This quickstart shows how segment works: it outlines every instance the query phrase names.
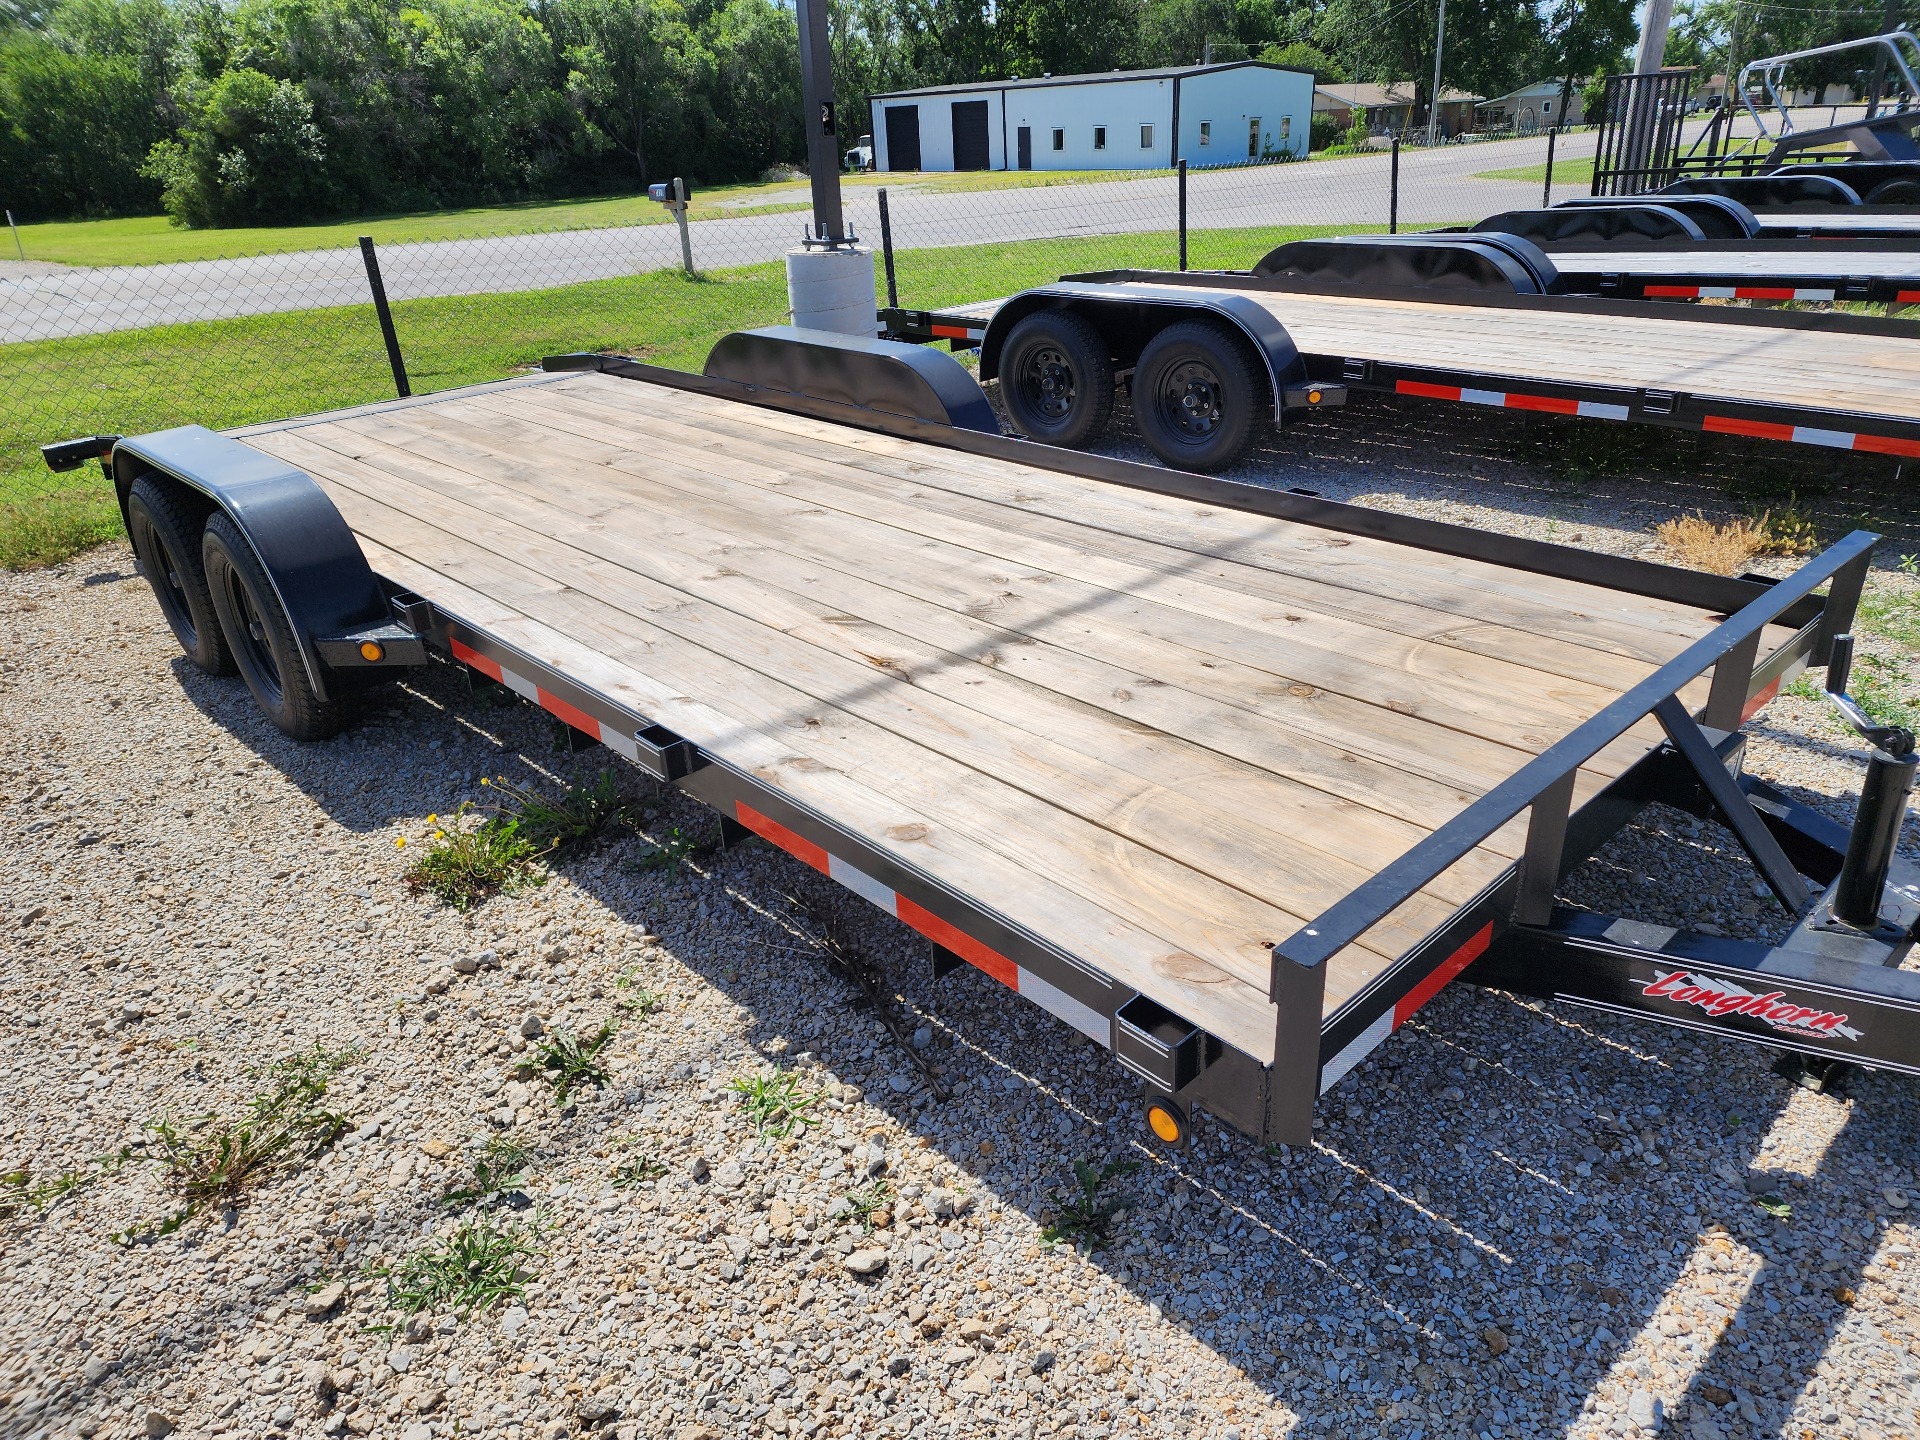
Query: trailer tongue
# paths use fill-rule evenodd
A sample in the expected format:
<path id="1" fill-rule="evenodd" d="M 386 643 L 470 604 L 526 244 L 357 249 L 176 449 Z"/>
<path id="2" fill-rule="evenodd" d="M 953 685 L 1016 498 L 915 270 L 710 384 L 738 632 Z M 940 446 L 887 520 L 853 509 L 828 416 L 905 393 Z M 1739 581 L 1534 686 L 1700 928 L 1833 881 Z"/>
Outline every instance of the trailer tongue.
<path id="1" fill-rule="evenodd" d="M 803 392 L 804 364 L 780 369 L 763 343 L 727 350 L 760 384 L 575 356 L 557 373 L 218 435 L 193 427 L 117 442 L 108 463 L 123 492 L 164 519 L 135 539 L 163 605 L 207 581 L 197 557 L 231 561 L 219 623 L 268 714 L 296 734 L 347 721 L 351 689 L 430 654 L 511 690 L 720 813 L 727 835 L 763 837 L 925 935 L 937 967 L 971 964 L 1105 1048 L 1147 1085 L 1155 1133 L 1180 1140 L 1196 1106 L 1266 1141 L 1306 1141 L 1315 1099 L 1452 979 L 1484 977 L 1827 1057 L 1920 1071 L 1914 976 L 1894 971 L 1912 924 L 1878 841 L 1836 893 L 1888 895 L 1880 930 L 1809 911 L 1837 937 L 1814 961 L 1553 909 L 1557 878 L 1652 799 L 1724 816 L 1794 914 L 1841 871 L 1848 837 L 1739 775 L 1739 723 L 1804 666 L 1826 661 L 1849 622 L 1874 537 L 1854 535 L 1776 585 L 1703 575 L 1071 453 Z M 306 665 L 330 711 L 294 718 L 257 683 L 263 665 L 290 691 Z M 889 388 L 910 409 L 968 408 L 963 388 L 938 375 Z M 313 606 L 338 589 L 341 634 L 304 648 Z M 334 528 L 349 545 L 303 561 L 293 538 Z M 358 613 L 368 576 L 386 613 Z M 885 346 L 845 362 L 892 364 Z"/>

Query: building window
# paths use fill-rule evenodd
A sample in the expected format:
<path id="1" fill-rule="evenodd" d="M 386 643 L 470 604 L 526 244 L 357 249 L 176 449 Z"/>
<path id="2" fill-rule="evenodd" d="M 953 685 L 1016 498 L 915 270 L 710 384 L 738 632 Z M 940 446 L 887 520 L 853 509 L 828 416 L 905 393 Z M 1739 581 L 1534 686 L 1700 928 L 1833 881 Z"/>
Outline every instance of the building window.
<path id="1" fill-rule="evenodd" d="M 1291 116 L 1283 116 L 1280 123 L 1280 139 L 1284 142 L 1289 138 L 1290 134 Z"/>
<path id="2" fill-rule="evenodd" d="M 1201 121 L 1199 131 L 1199 145 L 1206 146 L 1211 145 L 1211 121 Z"/>
<path id="3" fill-rule="evenodd" d="M 1140 145 L 1143 150 L 1153 148 L 1153 136 L 1154 128 L 1152 124 L 1143 124 L 1140 128 Z"/>
<path id="4" fill-rule="evenodd" d="M 1105 126 L 1095 126 L 1093 132 L 1093 148 L 1097 151 L 1106 149 L 1106 141 L 1107 131 Z"/>
<path id="5" fill-rule="evenodd" d="M 1060 128 L 1054 128 L 1051 133 L 1051 141 L 1052 149 L 1057 152 L 1064 151 L 1064 130 Z"/>
<path id="6" fill-rule="evenodd" d="M 1550 98 L 1542 101 L 1542 110 L 1544 115 L 1551 116 L 1553 112 L 1553 102 Z"/>

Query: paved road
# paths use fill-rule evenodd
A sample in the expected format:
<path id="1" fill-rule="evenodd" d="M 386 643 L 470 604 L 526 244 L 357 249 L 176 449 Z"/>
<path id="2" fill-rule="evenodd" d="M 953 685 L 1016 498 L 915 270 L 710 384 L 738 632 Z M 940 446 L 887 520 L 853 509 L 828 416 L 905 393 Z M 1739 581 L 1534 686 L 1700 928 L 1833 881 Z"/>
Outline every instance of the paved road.
<path id="1" fill-rule="evenodd" d="M 330 250 L 140 267 L 54 267 L 38 264 L 0 266 L 0 344 L 183 322 L 367 302 L 367 280 L 357 250 Z M 380 251 L 385 284 L 394 299 L 538 289 L 677 266 L 681 259 L 675 226 L 651 225 L 393 246 Z M 915 193 L 910 183 L 890 188 L 895 246 L 901 249 L 1175 228 L 1175 180 L 1161 177 L 960 193 Z M 1385 227 L 1389 162 L 1376 155 L 1302 164 L 1195 172 L 1189 177 L 1191 229 L 1294 224 L 1350 224 L 1358 228 Z M 1403 153 L 1399 217 L 1406 224 L 1458 221 L 1540 202 L 1537 183 L 1474 179 L 1478 172 L 1540 163 L 1546 153 L 1544 136 Z M 704 220 L 691 225 L 694 262 L 706 270 L 778 260 L 798 240 L 803 217 L 796 213 Z M 878 239 L 877 203 L 870 190 L 849 190 L 848 215 L 860 235 Z M 1563 137 L 1558 153 L 1568 160 L 1593 154 L 1594 136 Z"/>

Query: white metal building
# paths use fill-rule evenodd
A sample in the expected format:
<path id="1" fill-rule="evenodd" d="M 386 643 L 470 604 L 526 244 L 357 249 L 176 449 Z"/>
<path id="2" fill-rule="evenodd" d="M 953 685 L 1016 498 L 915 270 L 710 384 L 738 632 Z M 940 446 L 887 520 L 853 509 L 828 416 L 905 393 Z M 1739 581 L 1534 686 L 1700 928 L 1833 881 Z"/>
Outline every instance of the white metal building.
<path id="1" fill-rule="evenodd" d="M 1247 61 L 1218 64 L 936 87 L 877 95 L 870 99 L 875 167 L 882 171 L 1014 169 L 1062 170 L 1167 168 L 1182 158 L 1191 166 L 1243 163 L 1288 154 L 1300 159 L 1308 152 L 1314 83 L 1312 73 Z"/>

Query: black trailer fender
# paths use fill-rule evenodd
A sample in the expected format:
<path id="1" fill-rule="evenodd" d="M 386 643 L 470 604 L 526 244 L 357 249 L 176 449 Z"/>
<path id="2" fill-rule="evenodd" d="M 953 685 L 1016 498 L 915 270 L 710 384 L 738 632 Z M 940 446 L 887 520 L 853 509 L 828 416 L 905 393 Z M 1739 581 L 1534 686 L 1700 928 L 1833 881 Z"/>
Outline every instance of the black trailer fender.
<path id="1" fill-rule="evenodd" d="M 1621 244 L 1698 241 L 1706 238 L 1700 226 L 1677 209 L 1653 203 L 1506 211 L 1477 222 L 1470 233 L 1499 232 L 1542 244 L 1577 242 Z"/>
<path id="2" fill-rule="evenodd" d="M 1133 367 L 1148 342 L 1171 323 L 1200 316 L 1218 317 L 1247 339 L 1263 366 L 1270 383 L 1276 424 L 1287 409 L 1341 402 L 1345 387 L 1312 384 L 1304 360 L 1282 324 L 1267 310 L 1238 295 L 1197 291 L 1176 296 L 1130 284 L 1101 284 L 1067 281 L 1019 293 L 1006 301 L 990 320 L 981 344 L 980 374 L 983 380 L 998 378 L 998 363 L 1008 335 L 1021 320 L 1041 310 L 1064 309 L 1082 317 L 1098 329 L 1110 345 L 1117 369 Z M 1319 393 L 1320 399 L 1306 398 L 1309 390 Z"/>
<path id="3" fill-rule="evenodd" d="M 264 453 L 196 424 L 118 440 L 108 461 L 124 520 L 129 491 L 139 476 L 157 471 L 207 499 L 234 522 L 268 575 L 296 636 L 307 678 L 321 701 L 342 694 L 341 672 L 386 669 L 426 663 L 424 641 L 391 620 L 388 600 L 351 531 L 329 498 L 309 476 Z"/>
<path id="4" fill-rule="evenodd" d="M 1738 200 L 1719 194 L 1684 194 L 1662 191 L 1656 203 L 1662 208 L 1674 210 L 1692 220 L 1708 239 L 1755 239 L 1761 234 L 1761 225 L 1754 213 Z M 1609 208 L 1648 203 L 1645 197 L 1577 196 L 1555 201 L 1554 209 Z"/>
<path id="5" fill-rule="evenodd" d="M 1551 259 L 1531 242 L 1506 234 L 1426 233 L 1405 235 L 1335 237 L 1288 242 L 1267 253 L 1252 269 L 1253 276 L 1304 283 L 1318 288 L 1391 289 L 1437 289 L 1506 295 L 1560 294 L 1565 288 Z"/>
<path id="6" fill-rule="evenodd" d="M 1717 194 L 1738 200 L 1750 207 L 1855 207 L 1863 204 L 1859 193 L 1836 176 L 1819 173 L 1789 173 L 1754 175 L 1695 176 L 1673 182 L 1647 198 L 1657 201 L 1660 195 Z M 1805 172 L 1813 167 L 1800 167 Z"/>

